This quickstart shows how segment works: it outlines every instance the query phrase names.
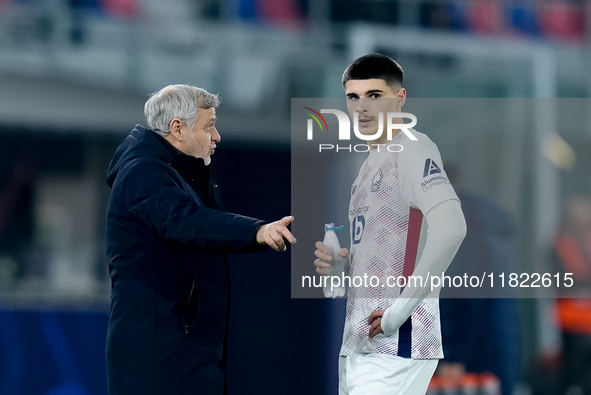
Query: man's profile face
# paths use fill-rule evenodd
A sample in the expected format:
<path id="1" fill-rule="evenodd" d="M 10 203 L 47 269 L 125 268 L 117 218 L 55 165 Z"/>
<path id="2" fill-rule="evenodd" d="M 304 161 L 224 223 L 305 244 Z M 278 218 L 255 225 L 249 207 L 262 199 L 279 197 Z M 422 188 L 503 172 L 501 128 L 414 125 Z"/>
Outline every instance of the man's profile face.
<path id="1" fill-rule="evenodd" d="M 182 147 L 181 151 L 187 154 L 195 157 L 204 159 L 206 165 L 209 165 L 211 161 L 211 155 L 215 152 L 216 145 L 221 139 L 215 125 L 217 119 L 216 117 L 215 108 L 205 109 L 198 108 L 198 112 L 199 116 L 192 130 L 188 129 L 187 125 L 183 123 L 182 132 L 188 137 L 182 140 Z"/>
<path id="2" fill-rule="evenodd" d="M 354 122 L 354 114 L 359 112 L 359 132 L 364 135 L 373 135 L 378 131 L 379 125 L 378 113 L 383 113 L 384 121 L 384 128 L 381 138 L 372 142 L 376 144 L 384 143 L 383 139 L 386 139 L 386 116 L 388 112 L 399 112 L 406 96 L 406 90 L 399 86 L 389 86 L 384 79 L 366 79 L 364 80 L 350 80 L 345 83 L 345 92 L 347 99 L 347 107 L 351 121 Z"/>

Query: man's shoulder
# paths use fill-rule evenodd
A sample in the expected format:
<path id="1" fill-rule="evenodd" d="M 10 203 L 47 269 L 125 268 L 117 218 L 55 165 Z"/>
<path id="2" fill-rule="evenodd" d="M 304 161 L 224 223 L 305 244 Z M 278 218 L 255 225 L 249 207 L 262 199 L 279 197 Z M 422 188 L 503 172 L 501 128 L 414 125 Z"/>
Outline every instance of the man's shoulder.
<path id="1" fill-rule="evenodd" d="M 138 157 L 128 161 L 125 165 L 121 170 L 129 173 L 152 171 L 175 172 L 170 163 L 166 163 L 166 162 L 160 159 L 152 157 Z"/>
<path id="2" fill-rule="evenodd" d="M 168 163 L 160 159 L 152 157 L 138 157 L 129 160 L 119 171 L 117 178 L 120 182 L 124 181 L 128 184 L 131 180 L 134 183 L 147 181 L 154 182 L 159 179 L 166 179 L 170 180 L 172 178 L 176 179 L 181 177 L 180 176 L 177 171 Z"/>

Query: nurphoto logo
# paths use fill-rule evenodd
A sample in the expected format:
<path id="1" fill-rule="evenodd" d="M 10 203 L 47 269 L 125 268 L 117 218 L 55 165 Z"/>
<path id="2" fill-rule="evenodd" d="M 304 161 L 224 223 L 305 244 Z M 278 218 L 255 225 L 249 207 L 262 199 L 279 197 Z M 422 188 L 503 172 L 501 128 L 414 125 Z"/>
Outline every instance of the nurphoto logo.
<path id="1" fill-rule="evenodd" d="M 338 134 L 338 140 L 351 140 L 351 122 L 347 114 L 341 110 L 331 109 L 321 109 L 319 112 L 309 107 L 302 107 L 311 112 L 304 112 L 312 118 L 307 120 L 307 140 L 313 140 L 314 136 L 314 120 L 319 127 L 321 131 L 328 130 L 328 126 L 326 121 L 322 114 L 332 114 L 336 115 L 339 127 Z M 414 127 L 417 123 L 417 117 L 411 113 L 393 112 L 388 112 L 385 117 L 386 119 L 386 130 L 388 142 L 393 138 L 393 131 L 399 130 L 406 134 L 410 140 L 414 141 L 418 140 L 409 129 Z M 355 136 L 361 140 L 370 141 L 376 140 L 381 137 L 384 131 L 384 113 L 378 113 L 378 128 L 376 132 L 372 134 L 364 134 L 359 131 L 359 114 L 354 112 L 353 129 Z M 370 144 L 343 145 L 345 146 L 330 144 L 319 144 L 319 152 L 326 150 L 346 151 L 351 152 L 368 152 L 371 148 Z M 399 152 L 403 150 L 402 144 L 374 144 L 379 151 L 380 147 L 386 146 L 387 150 L 391 152 Z M 410 119 L 410 123 L 395 123 L 405 118 Z"/>

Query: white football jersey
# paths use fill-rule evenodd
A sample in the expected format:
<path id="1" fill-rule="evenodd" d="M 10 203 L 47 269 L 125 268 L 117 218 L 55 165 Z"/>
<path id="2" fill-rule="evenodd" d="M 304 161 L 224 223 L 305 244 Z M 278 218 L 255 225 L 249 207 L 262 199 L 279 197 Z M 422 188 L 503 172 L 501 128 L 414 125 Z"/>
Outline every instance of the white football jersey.
<path id="1" fill-rule="evenodd" d="M 371 150 L 352 186 L 349 213 L 351 229 L 351 262 L 349 275 L 353 281 L 349 290 L 341 356 L 363 353 L 380 353 L 416 359 L 432 359 L 443 358 L 439 313 L 438 294 L 436 290 L 422 301 L 409 318 L 393 336 L 378 335 L 370 340 L 368 318 L 373 311 L 386 309 L 392 305 L 403 289 L 397 286 L 395 279 L 410 276 L 420 255 L 426 234 L 425 214 L 439 203 L 451 199 L 459 200 L 445 173 L 439 151 L 436 145 L 424 134 L 411 130 L 417 141 L 410 140 L 403 132 L 399 132 L 388 144 L 392 151 L 403 148 L 401 152 L 390 152 L 386 146 Z M 379 284 L 374 281 L 370 286 L 369 280 L 373 275 L 379 279 Z M 362 278 L 366 278 L 365 283 L 359 286 Z"/>

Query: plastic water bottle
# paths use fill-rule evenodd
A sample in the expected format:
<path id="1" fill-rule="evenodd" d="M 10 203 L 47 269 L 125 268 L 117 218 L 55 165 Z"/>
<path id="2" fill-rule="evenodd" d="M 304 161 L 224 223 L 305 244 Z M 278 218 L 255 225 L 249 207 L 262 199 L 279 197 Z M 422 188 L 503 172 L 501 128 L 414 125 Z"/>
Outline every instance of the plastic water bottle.
<path id="1" fill-rule="evenodd" d="M 331 267 L 327 269 L 328 275 L 324 284 L 323 282 L 323 289 L 325 297 L 330 297 L 335 298 L 345 295 L 346 289 L 343 283 L 344 270 L 345 266 L 345 259 L 338 254 L 341 248 L 336 232 L 337 230 L 341 230 L 345 227 L 343 226 L 336 228 L 333 222 L 329 224 L 325 224 L 325 235 L 323 243 L 332 259 L 330 263 Z M 337 279 L 332 280 L 333 276 L 339 278 Z"/>

